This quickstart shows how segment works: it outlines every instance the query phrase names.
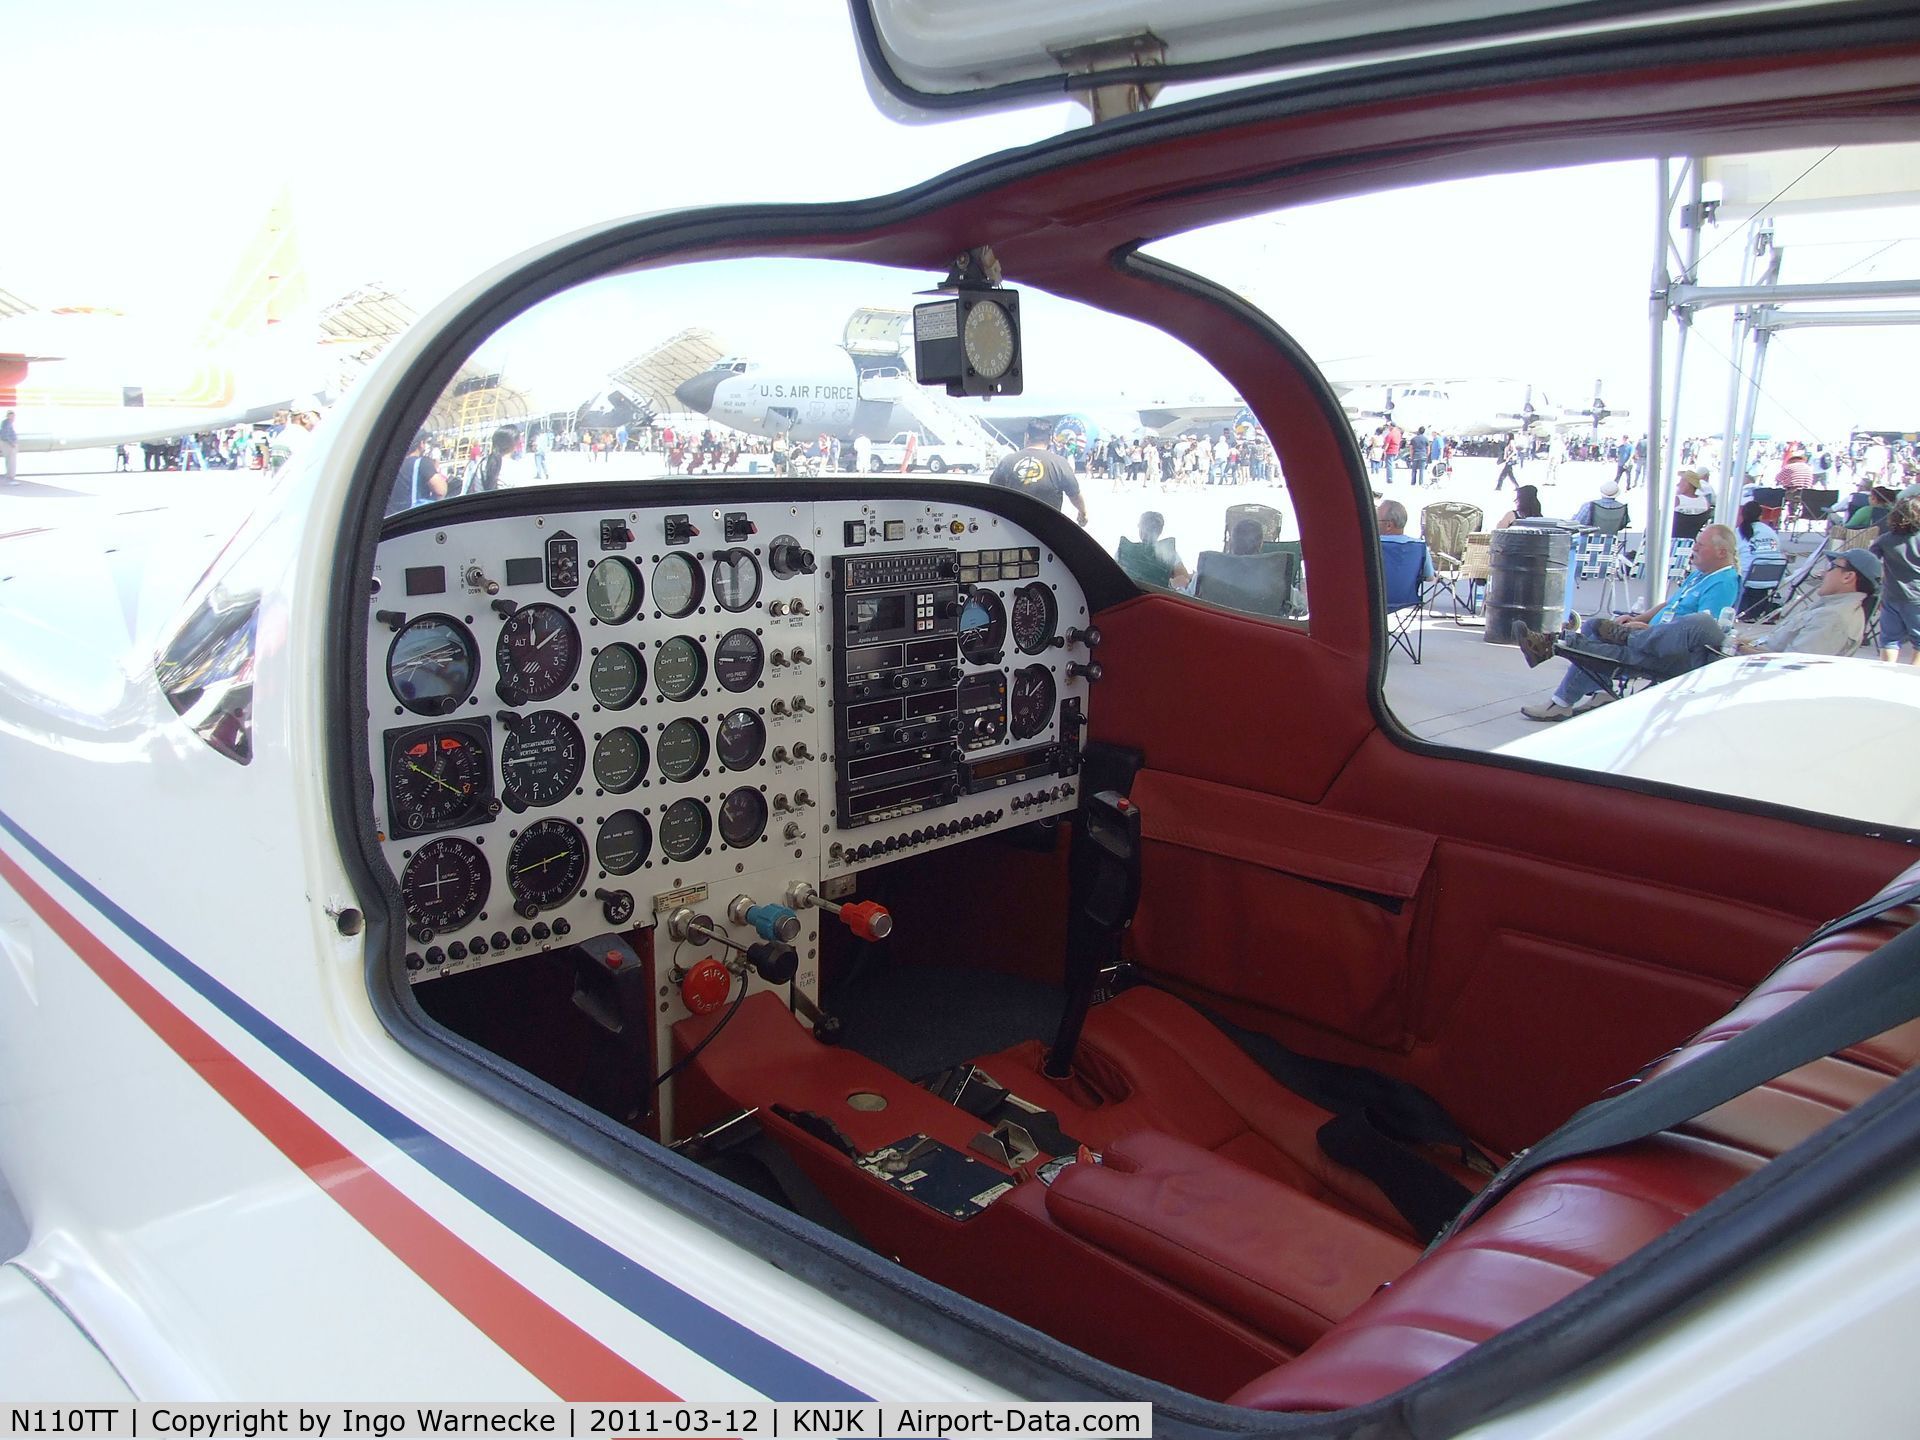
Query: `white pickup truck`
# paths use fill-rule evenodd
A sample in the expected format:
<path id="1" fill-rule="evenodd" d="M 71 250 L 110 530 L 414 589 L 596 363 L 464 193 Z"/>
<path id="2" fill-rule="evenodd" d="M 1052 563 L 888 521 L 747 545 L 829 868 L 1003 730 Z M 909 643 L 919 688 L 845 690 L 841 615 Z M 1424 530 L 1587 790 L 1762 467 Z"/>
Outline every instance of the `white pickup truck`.
<path id="1" fill-rule="evenodd" d="M 871 442 L 866 467 L 871 472 L 899 472 L 903 466 L 912 470 L 926 470 L 938 475 L 948 471 L 977 472 L 986 466 L 987 458 L 979 449 L 967 445 L 930 442 L 918 432 L 898 432 L 891 440 Z M 910 463 L 908 453 L 910 439 L 912 443 Z"/>

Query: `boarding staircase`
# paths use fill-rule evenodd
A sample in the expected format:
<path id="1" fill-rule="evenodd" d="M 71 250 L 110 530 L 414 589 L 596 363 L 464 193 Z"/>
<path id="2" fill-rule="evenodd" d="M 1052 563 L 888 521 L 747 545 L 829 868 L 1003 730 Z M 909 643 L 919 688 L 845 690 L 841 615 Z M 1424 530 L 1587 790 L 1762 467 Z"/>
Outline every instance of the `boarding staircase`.
<path id="1" fill-rule="evenodd" d="M 890 401 L 913 418 L 913 426 L 928 442 L 966 446 L 980 452 L 989 467 L 1014 447 L 976 416 L 949 401 L 945 396 L 918 383 L 906 374 L 864 377 L 860 388 L 863 400 Z"/>

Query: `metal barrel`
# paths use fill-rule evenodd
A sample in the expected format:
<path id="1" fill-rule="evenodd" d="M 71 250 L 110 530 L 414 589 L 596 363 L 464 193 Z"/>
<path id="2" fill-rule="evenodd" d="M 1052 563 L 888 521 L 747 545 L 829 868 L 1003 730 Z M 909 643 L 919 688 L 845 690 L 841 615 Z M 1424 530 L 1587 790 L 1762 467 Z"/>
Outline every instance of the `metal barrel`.
<path id="1" fill-rule="evenodd" d="M 1524 625 L 1534 630 L 1551 631 L 1559 629 L 1565 598 L 1571 536 L 1563 530 L 1518 526 L 1491 532 L 1485 639 L 1488 644 L 1517 644 L 1517 627 Z"/>

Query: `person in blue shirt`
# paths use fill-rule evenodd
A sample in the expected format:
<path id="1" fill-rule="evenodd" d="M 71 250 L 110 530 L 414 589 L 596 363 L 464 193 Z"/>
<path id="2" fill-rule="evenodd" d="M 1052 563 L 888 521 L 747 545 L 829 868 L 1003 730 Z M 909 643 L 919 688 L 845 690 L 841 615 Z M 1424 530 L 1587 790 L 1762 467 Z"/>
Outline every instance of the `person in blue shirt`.
<path id="1" fill-rule="evenodd" d="M 1718 616 L 1735 605 L 1742 585 L 1737 567 L 1738 539 L 1732 527 L 1717 524 L 1704 527 L 1694 542 L 1689 575 L 1662 605 L 1640 614 L 1590 619 L 1582 627 L 1583 651 L 1597 654 L 1617 649 L 1619 662 L 1650 669 L 1663 653 L 1672 622 L 1694 614 Z M 1522 714 L 1533 720 L 1558 721 L 1612 698 L 1601 682 L 1587 670 L 1571 663 L 1550 700 L 1522 707 Z M 1530 668 L 1554 656 L 1556 637 L 1521 626 L 1517 641 Z"/>

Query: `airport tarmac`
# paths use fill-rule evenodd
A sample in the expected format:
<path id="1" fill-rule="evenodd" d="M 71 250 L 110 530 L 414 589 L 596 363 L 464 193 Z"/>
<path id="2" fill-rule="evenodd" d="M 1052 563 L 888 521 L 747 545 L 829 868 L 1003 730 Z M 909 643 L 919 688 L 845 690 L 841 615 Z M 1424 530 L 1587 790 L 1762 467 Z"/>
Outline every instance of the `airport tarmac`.
<path id="1" fill-rule="evenodd" d="M 20 456 L 20 484 L 0 492 L 0 540 L 45 539 L 33 547 L 42 551 L 65 542 L 55 536 L 78 529 L 103 550 L 136 551 L 163 533 L 169 546 L 217 544 L 233 530 L 270 481 L 260 471 L 116 472 L 111 450 L 28 453 Z M 1546 694 L 1554 677 L 1529 671 L 1511 647 L 1486 645 L 1481 630 L 1444 616 L 1423 618 L 1423 664 L 1416 666 L 1398 652 L 1390 658 L 1386 684 L 1389 707 L 1415 735 L 1478 750 L 1491 749 L 1538 729 L 1518 713 L 1520 705 Z M 1123 535 L 1133 536 L 1142 510 L 1160 511 L 1184 561 L 1191 567 L 1201 550 L 1220 547 L 1226 507 L 1248 503 L 1271 505 L 1284 516 L 1284 534 L 1299 534 L 1284 484 L 1159 487 L 1083 477 L 1092 534 L 1110 554 Z M 1410 512 L 1409 531 L 1417 534 L 1421 507 L 1443 499 L 1479 505 L 1490 527 L 1512 506 L 1512 490 L 1494 491 L 1497 461 L 1462 458 L 1438 484 L 1412 488 L 1402 467 L 1392 487 L 1375 481 L 1375 491 L 1403 502 Z M 1569 462 L 1549 480 L 1543 460 L 1524 469 L 1522 480 L 1539 485 L 1545 513 L 1569 517 L 1613 472 L 1612 462 Z M 664 479 L 660 455 L 629 452 L 596 462 L 583 453 L 556 453 L 549 457 L 550 483 Z M 521 458 L 505 477 L 509 486 L 534 485 L 531 458 Z M 1625 493 L 1639 525 L 1643 489 Z"/>

